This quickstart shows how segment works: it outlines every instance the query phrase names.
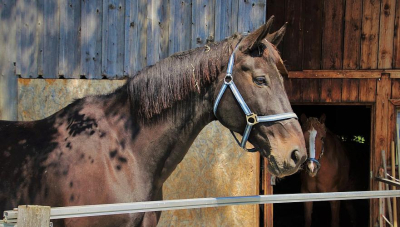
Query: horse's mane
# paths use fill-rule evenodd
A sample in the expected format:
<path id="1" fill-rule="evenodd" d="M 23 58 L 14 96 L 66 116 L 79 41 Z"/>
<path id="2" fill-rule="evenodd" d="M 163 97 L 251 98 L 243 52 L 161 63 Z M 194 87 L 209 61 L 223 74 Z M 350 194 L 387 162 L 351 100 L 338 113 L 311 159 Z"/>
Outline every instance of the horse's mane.
<path id="1" fill-rule="evenodd" d="M 127 88 L 130 101 L 137 115 L 142 118 L 150 118 L 161 113 L 164 110 L 171 107 L 177 102 L 185 99 L 191 94 L 196 93 L 203 94 L 207 85 L 214 81 L 228 61 L 229 55 L 232 51 L 231 46 L 232 41 L 238 38 L 237 34 L 220 42 L 209 44 L 206 46 L 178 53 L 160 61 L 154 65 L 147 67 L 134 76 L 129 78 L 127 82 Z"/>

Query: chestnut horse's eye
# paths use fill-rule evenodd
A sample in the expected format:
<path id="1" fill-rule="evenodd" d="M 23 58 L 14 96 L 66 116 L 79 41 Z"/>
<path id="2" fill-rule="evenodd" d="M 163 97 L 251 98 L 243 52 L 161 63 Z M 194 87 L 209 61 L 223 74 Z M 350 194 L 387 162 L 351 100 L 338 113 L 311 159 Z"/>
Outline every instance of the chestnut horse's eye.
<path id="1" fill-rule="evenodd" d="M 258 76 L 260 77 L 256 77 L 254 80 L 254 82 L 258 85 L 267 85 L 267 82 L 265 76 Z"/>

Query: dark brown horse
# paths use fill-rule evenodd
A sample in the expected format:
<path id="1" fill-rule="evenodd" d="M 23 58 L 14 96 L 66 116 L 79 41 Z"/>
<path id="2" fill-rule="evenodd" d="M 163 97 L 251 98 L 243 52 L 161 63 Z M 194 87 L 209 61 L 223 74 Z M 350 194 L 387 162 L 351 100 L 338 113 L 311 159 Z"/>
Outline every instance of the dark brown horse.
<path id="1" fill-rule="evenodd" d="M 324 113 L 319 119 L 311 117 L 307 119 L 304 113 L 301 117 L 302 128 L 308 152 L 308 158 L 305 164 L 305 171 L 301 172 L 302 177 L 301 182 L 302 182 L 301 191 L 303 193 L 333 192 L 348 191 L 350 188 L 349 180 L 350 166 L 349 159 L 345 151 L 345 146 L 336 135 L 326 128 L 325 123 L 326 117 Z M 331 227 L 339 227 L 340 201 L 330 201 L 331 209 Z M 312 222 L 312 217 L 313 203 L 311 202 L 304 203 L 305 213 L 305 227 L 310 227 Z"/>
<path id="2" fill-rule="evenodd" d="M 233 81 L 250 110 L 259 115 L 272 115 L 293 112 L 284 89 L 282 76 L 287 74 L 281 59 L 274 46 L 278 44 L 282 38 L 285 28 L 269 35 L 270 21 L 247 36 L 235 35 L 221 42 L 170 56 L 130 78 L 126 84 L 111 94 L 83 98 L 74 102 L 53 115 L 39 121 L 27 122 L 0 121 L 0 211 L 16 207 L 20 204 L 32 204 L 49 205 L 53 207 L 158 200 L 162 200 L 162 185 L 181 161 L 199 132 L 211 121 L 218 120 L 226 127 L 242 134 L 246 126 L 246 117 L 242 108 L 234 97 L 231 89 L 227 89 L 217 106 L 215 116 L 213 112 L 214 104 L 223 84 Z M 280 177 L 295 173 L 306 159 L 304 140 L 299 122 L 293 118 L 285 120 L 255 124 L 248 139 L 269 161 L 268 165 L 270 172 Z M 68 226 L 156 226 L 161 212 L 135 213 L 134 214 L 68 219 L 58 224 Z M 235 50 L 232 76 L 226 76 L 229 58 Z M 257 119 L 249 117 L 252 124 Z"/>

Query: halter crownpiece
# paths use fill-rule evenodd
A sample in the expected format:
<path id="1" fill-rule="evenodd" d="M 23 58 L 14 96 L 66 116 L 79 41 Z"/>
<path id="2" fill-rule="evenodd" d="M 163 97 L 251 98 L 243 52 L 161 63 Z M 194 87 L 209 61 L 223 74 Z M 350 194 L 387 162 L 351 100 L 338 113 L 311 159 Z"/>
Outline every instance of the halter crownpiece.
<path id="1" fill-rule="evenodd" d="M 228 63 L 227 72 L 225 77 L 224 82 L 216 99 L 214 105 L 213 111 L 215 116 L 217 117 L 216 113 L 217 111 L 218 105 L 223 95 L 228 87 L 230 88 L 235 98 L 239 104 L 246 116 L 246 120 L 247 124 L 243 134 L 242 140 L 240 143 L 235 134 L 230 130 L 237 143 L 243 148 L 250 152 L 256 152 L 257 150 L 256 148 L 250 149 L 246 149 L 246 144 L 252 128 L 255 124 L 266 122 L 271 122 L 285 120 L 293 118 L 297 119 L 297 115 L 292 112 L 273 115 L 259 116 L 251 111 L 244 100 L 236 86 L 233 81 L 232 71 L 234 63 L 234 59 L 235 53 L 238 47 L 238 44 L 235 49 L 231 55 Z"/>

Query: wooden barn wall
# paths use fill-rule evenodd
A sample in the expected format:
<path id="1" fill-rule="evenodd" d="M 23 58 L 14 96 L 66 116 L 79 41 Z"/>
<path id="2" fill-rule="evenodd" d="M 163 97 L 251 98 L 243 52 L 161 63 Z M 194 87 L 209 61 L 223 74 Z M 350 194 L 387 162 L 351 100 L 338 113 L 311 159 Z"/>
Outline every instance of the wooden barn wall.
<path id="1" fill-rule="evenodd" d="M 246 152 L 238 146 L 227 129 L 217 122 L 213 122 L 204 128 L 191 147 L 184 159 L 165 183 L 163 188 L 164 200 L 179 199 L 255 195 L 259 193 L 259 155 Z M 73 79 L 69 80 L 51 79 L 18 79 L 18 93 L 19 97 L 18 114 L 18 120 L 36 120 L 51 115 L 71 102 L 75 99 L 90 95 L 107 93 L 124 84 L 125 80 L 87 80 Z M 244 206 L 231 206 L 211 208 L 167 211 L 163 212 L 158 226 L 206 226 L 210 224 L 217 226 L 257 226 L 259 222 L 259 212 L 258 205 L 246 205 Z"/>
<path id="2" fill-rule="evenodd" d="M 289 71 L 289 79 L 284 82 L 290 101 L 295 104 L 326 104 L 355 105 L 362 104 L 372 106 L 372 134 L 371 161 L 370 165 L 373 176 L 377 175 L 378 170 L 382 163 L 381 150 L 386 150 L 387 160 L 390 160 L 390 143 L 393 137 L 394 121 L 394 110 L 400 106 L 392 105 L 390 99 L 399 101 L 400 95 L 399 77 L 400 61 L 400 0 L 269 0 L 267 7 L 267 17 L 275 15 L 277 23 L 275 28 L 284 22 L 288 22 L 288 28 L 283 43 L 278 47 Z M 379 219 L 379 211 L 378 200 L 371 200 L 370 207 L 370 226 L 374 226 Z M 378 190 L 378 182 L 372 179 L 370 185 L 372 190 Z"/>
<path id="3" fill-rule="evenodd" d="M 14 58 L 16 74 L 23 78 L 79 78 L 83 76 L 90 79 L 117 79 L 134 74 L 145 66 L 150 65 L 176 52 L 191 49 L 205 44 L 209 42 L 221 40 L 237 31 L 242 32 L 252 31 L 265 21 L 266 5 L 266 0 L 251 0 L 247 1 L 197 0 L 167 1 L 151 0 L 61 0 L 57 1 L 43 0 L 21 0 L 15 1 L 1 0 L 0 10 L 6 15 L 10 9 L 13 14 L 2 17 L 1 23 L 14 26 L 12 33 L 8 35 L 14 39 L 2 40 L 0 47 L 5 48 L 10 42 L 15 42 L 14 46 L 9 47 L 16 56 Z"/>
<path id="4" fill-rule="evenodd" d="M 284 22 L 288 22 L 288 28 L 283 43 L 279 47 L 287 67 L 290 71 L 313 70 L 338 70 L 343 69 L 347 70 L 370 69 L 400 69 L 400 0 L 268 0 L 267 18 L 274 14 L 276 18 L 275 29 Z"/>

